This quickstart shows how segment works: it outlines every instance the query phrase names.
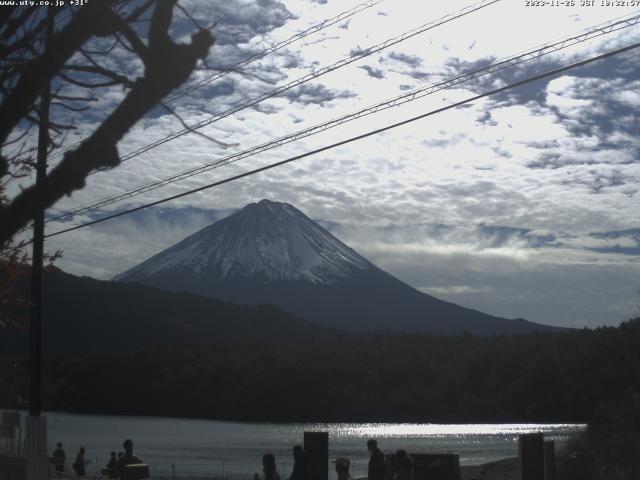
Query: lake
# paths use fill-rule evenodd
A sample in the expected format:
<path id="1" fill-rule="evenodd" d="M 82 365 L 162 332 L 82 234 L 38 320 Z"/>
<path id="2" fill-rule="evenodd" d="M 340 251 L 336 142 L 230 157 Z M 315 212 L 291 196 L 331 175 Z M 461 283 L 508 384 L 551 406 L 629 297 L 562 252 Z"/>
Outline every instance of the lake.
<path id="1" fill-rule="evenodd" d="M 123 451 L 122 444 L 125 438 L 131 438 L 135 444 L 135 453 L 150 465 L 152 475 L 171 478 L 175 470 L 175 478 L 201 478 L 222 477 L 250 479 L 254 473 L 261 472 L 261 456 L 268 451 L 275 454 L 279 472 L 283 480 L 289 477 L 292 466 L 292 447 L 303 442 L 303 431 L 329 431 L 329 457 L 346 456 L 352 460 L 352 476 L 366 476 L 368 457 L 366 442 L 368 438 L 376 438 L 383 452 L 393 452 L 403 447 L 410 453 L 459 453 L 462 465 L 479 464 L 517 455 L 518 434 L 543 432 L 546 438 L 561 445 L 572 435 L 585 427 L 573 424 L 472 424 L 468 425 L 361 423 L 266 424 L 171 418 L 83 415 L 59 413 L 47 413 L 49 450 L 53 451 L 57 441 L 63 442 L 67 455 L 67 468 L 69 468 L 80 446 L 86 446 L 86 458 L 92 461 L 87 470 L 88 476 L 93 476 L 98 468 L 107 462 L 110 451 Z M 330 478 L 335 478 L 334 472 L 330 469 Z"/>

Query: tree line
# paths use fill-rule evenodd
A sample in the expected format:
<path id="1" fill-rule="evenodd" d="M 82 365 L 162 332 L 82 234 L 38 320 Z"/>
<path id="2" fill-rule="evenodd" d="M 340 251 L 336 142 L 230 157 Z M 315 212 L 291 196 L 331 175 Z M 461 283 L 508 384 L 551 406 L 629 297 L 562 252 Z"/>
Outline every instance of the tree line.
<path id="1" fill-rule="evenodd" d="M 190 417 L 226 420 L 283 422 L 320 421 L 511 422 L 584 422 L 596 406 L 640 391 L 640 318 L 616 326 L 556 333 L 535 333 L 511 336 L 475 337 L 470 335 L 444 336 L 384 333 L 284 345 L 239 345 L 213 346 L 189 344 L 148 349 L 140 352 L 67 354 L 48 355 L 45 364 L 44 408 L 69 412 Z M 26 398 L 26 362 L 16 357 L 0 360 L 0 377 L 6 380 L 0 390 L 0 400 L 5 407 L 14 407 L 16 395 Z"/>

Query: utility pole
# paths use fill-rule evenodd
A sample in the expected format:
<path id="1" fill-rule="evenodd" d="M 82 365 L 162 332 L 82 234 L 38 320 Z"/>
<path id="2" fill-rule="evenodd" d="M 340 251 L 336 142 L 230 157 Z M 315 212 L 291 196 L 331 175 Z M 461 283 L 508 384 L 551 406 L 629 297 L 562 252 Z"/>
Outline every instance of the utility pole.
<path id="1" fill-rule="evenodd" d="M 32 265 L 32 277 L 30 311 L 30 381 L 29 414 L 26 421 L 26 428 L 27 480 L 48 480 L 47 428 L 46 417 L 41 415 L 42 407 L 42 283 L 44 248 L 44 210 L 39 210 L 34 217 Z M 50 86 L 48 82 L 41 95 L 40 114 L 36 174 L 36 185 L 42 185 L 46 177 L 49 128 Z M 50 38 L 53 33 L 55 16 L 53 7 L 49 6 L 47 12 L 47 21 L 44 45 L 45 54 L 50 47 Z"/>

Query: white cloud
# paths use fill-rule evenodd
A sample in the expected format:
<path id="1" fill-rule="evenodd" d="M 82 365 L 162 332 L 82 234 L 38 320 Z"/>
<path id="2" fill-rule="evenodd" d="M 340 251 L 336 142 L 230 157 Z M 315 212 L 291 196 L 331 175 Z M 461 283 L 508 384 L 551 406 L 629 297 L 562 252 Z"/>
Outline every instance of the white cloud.
<path id="1" fill-rule="evenodd" d="M 234 209 L 264 197 L 292 203 L 312 217 L 341 223 L 343 239 L 410 284 L 492 313 L 577 324 L 617 323 L 633 295 L 634 256 L 592 252 L 592 248 L 633 247 L 634 238 L 599 239 L 589 234 L 638 228 L 638 191 L 640 187 L 637 56 L 630 54 L 605 64 L 571 72 L 547 82 L 540 82 L 499 97 L 476 100 L 470 107 L 453 109 L 378 135 L 248 178 L 167 204 L 165 208 Z M 411 88 L 435 82 L 458 68 L 470 68 L 566 36 L 615 16 L 606 8 L 524 8 L 523 2 L 505 1 L 454 21 L 308 83 L 305 92 L 292 91 L 201 129 L 206 134 L 235 146 L 225 149 L 201 137 L 190 134 L 132 159 L 115 170 L 90 177 L 87 188 L 56 204 L 55 211 L 73 208 L 224 157 L 241 150 L 395 96 Z M 184 97 L 173 107 L 191 125 L 348 55 L 354 49 L 368 47 L 468 5 L 458 0 L 450 2 L 384 2 L 351 18 L 347 29 L 328 28 L 247 68 L 252 75 L 232 75 L 194 95 Z M 123 205 L 138 205 L 315 149 L 464 99 L 492 87 L 640 39 L 640 28 L 635 27 L 598 38 L 471 85 L 463 85 L 341 126 L 130 200 Z M 358 1 L 309 2 L 301 0 L 259 2 L 231 1 L 214 8 L 202 0 L 186 2 L 204 25 L 216 21 L 221 41 L 210 53 L 210 64 L 228 65 L 356 5 Z M 181 224 L 121 219 L 52 239 L 49 246 L 66 249 L 61 266 L 75 272 L 108 278 L 174 242 L 206 223 L 208 217 L 187 215 Z M 118 147 L 123 154 L 183 128 L 174 116 L 156 113 L 141 121 Z M 476 233 L 480 224 L 505 226 L 527 230 L 496 244 L 499 234 L 481 236 Z M 111 88 L 98 98 L 101 111 L 108 112 L 123 94 Z M 79 133 L 68 138 L 71 143 L 95 128 L 97 118 L 78 118 Z M 532 246 L 532 237 L 554 236 L 555 245 Z M 366 65 L 385 76 L 381 79 L 360 68 Z M 194 80 L 207 79 L 208 71 L 195 72 Z M 622 7 L 614 12 L 617 17 L 634 10 Z M 608 285 L 624 281 L 626 287 L 616 290 Z M 433 225 L 446 225 L 447 235 Z"/>
<path id="2" fill-rule="evenodd" d="M 464 285 L 454 285 L 452 286 L 430 287 L 419 287 L 418 289 L 424 292 L 433 296 L 454 295 L 467 294 L 484 293 L 482 294 L 492 293 L 493 289 L 490 287 L 475 287 Z"/>
<path id="3" fill-rule="evenodd" d="M 613 98 L 619 102 L 630 106 L 634 108 L 640 107 L 640 93 L 638 93 L 637 88 L 640 87 L 640 82 L 632 82 L 635 84 L 628 85 L 626 90 L 620 91 L 613 94 Z"/>

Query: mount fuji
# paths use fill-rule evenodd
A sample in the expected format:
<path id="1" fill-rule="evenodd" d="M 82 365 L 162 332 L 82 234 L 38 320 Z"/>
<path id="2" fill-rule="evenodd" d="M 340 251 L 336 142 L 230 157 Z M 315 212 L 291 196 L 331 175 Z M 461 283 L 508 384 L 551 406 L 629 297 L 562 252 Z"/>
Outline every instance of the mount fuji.
<path id="1" fill-rule="evenodd" d="M 201 230 L 125 272 L 114 277 L 114 281 L 140 283 L 170 291 L 188 292 L 242 304 L 274 304 L 309 321 L 346 330 L 387 330 L 444 334 L 468 332 L 479 335 L 522 333 L 538 330 L 552 330 L 556 328 L 517 319 L 499 318 L 443 301 L 419 291 L 397 279 L 374 265 L 291 205 L 264 200 L 248 205 L 235 213 Z"/>

